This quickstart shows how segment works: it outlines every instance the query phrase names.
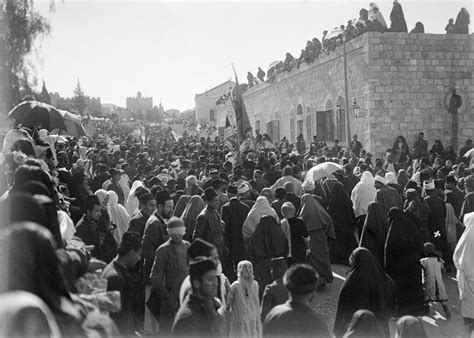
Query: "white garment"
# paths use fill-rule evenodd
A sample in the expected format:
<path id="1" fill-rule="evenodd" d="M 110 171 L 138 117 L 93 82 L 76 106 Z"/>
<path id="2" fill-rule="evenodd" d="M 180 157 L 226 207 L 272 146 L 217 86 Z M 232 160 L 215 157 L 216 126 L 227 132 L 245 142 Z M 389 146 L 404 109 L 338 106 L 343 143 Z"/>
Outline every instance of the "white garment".
<path id="1" fill-rule="evenodd" d="M 254 205 L 251 209 L 243 225 L 242 230 L 243 237 L 244 243 L 248 244 L 248 242 L 252 236 L 256 229 L 259 223 L 261 218 L 268 215 L 274 217 L 277 222 L 279 222 L 279 218 L 275 211 L 271 206 L 267 198 L 263 196 L 259 196 L 256 201 Z"/>
<path id="2" fill-rule="evenodd" d="M 426 257 L 419 260 L 423 268 L 423 279 L 424 293 L 425 301 L 447 301 L 448 298 L 443 280 L 441 270 L 444 264 L 436 257 Z"/>
<path id="3" fill-rule="evenodd" d="M 67 241 L 71 240 L 73 238 L 76 231 L 74 224 L 72 220 L 68 214 L 62 210 L 58 210 L 57 212 L 60 231 L 62 238 Z"/>
<path id="4" fill-rule="evenodd" d="M 273 196 L 275 196 L 275 192 L 278 187 L 284 187 L 285 183 L 289 182 L 293 183 L 294 188 L 294 192 L 296 196 L 301 197 L 303 194 L 302 182 L 290 175 L 286 175 L 277 180 L 270 188 L 272 192 Z"/>
<path id="5" fill-rule="evenodd" d="M 283 218 L 280 225 L 283 232 L 288 242 L 288 244 L 289 252 L 287 257 L 290 258 L 292 257 L 292 249 L 291 232 L 288 220 L 285 218 Z"/>
<path id="6" fill-rule="evenodd" d="M 351 194 L 351 198 L 353 205 L 354 212 L 356 217 L 363 215 L 367 215 L 368 209 L 368 205 L 374 201 L 376 196 L 376 190 L 374 186 L 375 180 L 371 173 L 367 171 L 364 171 L 361 177 L 361 182 L 357 183 L 353 190 Z"/>
<path id="7" fill-rule="evenodd" d="M 465 215 L 464 216 L 464 224 L 466 228 L 463 234 L 459 240 L 456 246 L 453 257 L 453 261 L 457 269 L 457 276 L 459 292 L 462 306 L 462 310 L 461 312 L 463 317 L 474 318 L 474 211 Z"/>
<path id="8" fill-rule="evenodd" d="M 108 191 L 107 193 L 109 197 L 108 202 L 108 210 L 110 217 L 111 222 L 116 225 L 113 236 L 117 243 L 120 244 L 123 235 L 127 230 L 129 226 L 130 221 L 130 217 L 126 210 L 122 205 L 118 204 L 118 198 L 117 194 L 113 191 Z"/>
<path id="9" fill-rule="evenodd" d="M 126 200 L 125 207 L 129 215 L 134 215 L 138 210 L 139 202 L 138 198 L 134 195 L 138 187 L 144 187 L 144 185 L 142 181 L 137 180 L 133 182 L 132 187 L 130 191 Z"/>

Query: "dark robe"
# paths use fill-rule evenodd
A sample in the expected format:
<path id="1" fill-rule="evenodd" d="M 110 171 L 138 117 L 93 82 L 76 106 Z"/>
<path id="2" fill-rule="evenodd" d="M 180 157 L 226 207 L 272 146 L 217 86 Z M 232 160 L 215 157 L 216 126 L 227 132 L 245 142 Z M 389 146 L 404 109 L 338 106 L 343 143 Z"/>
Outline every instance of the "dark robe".
<path id="1" fill-rule="evenodd" d="M 330 249 L 331 263 L 338 263 L 347 264 L 349 256 L 354 249 L 358 246 L 355 236 L 354 231 L 356 228 L 356 219 L 352 205 L 352 203 L 347 194 L 342 184 L 336 184 L 333 188 L 331 197 L 328 206 L 328 212 L 334 223 L 334 227 L 336 240 L 330 242 Z"/>
<path id="2" fill-rule="evenodd" d="M 469 29 L 470 17 L 468 12 L 464 9 L 465 10 L 462 9 L 458 14 L 454 26 L 455 24 L 455 32 L 458 34 L 469 34 Z"/>
<path id="3" fill-rule="evenodd" d="M 364 223 L 360 241 L 360 246 L 368 249 L 382 266 L 384 265 L 384 251 L 386 238 L 388 230 L 388 219 L 382 207 L 376 202 L 371 202 L 368 207 L 368 213 Z"/>
<path id="4" fill-rule="evenodd" d="M 301 218 L 293 217 L 288 220 L 291 236 L 291 252 L 292 256 L 289 260 L 291 265 L 293 264 L 304 263 L 306 262 L 306 246 L 304 240 L 308 235 L 305 223 Z"/>
<path id="5" fill-rule="evenodd" d="M 428 225 L 430 233 L 431 240 L 429 241 L 436 245 L 436 250 L 442 252 L 444 259 L 447 265 L 452 265 L 452 253 L 448 245 L 447 241 L 446 218 L 446 206 L 444 200 L 433 194 L 425 198 L 430 208 L 430 220 Z"/>
<path id="6" fill-rule="evenodd" d="M 138 212 L 134 214 L 130 221 L 128 230 L 126 231 L 131 231 L 139 233 L 142 238 L 144 233 L 146 223 L 148 219 L 148 217 L 143 214 L 142 211 L 138 211 Z"/>
<path id="7" fill-rule="evenodd" d="M 365 248 L 357 248 L 352 255 L 352 266 L 340 291 L 334 327 L 334 335 L 341 336 L 345 333 L 354 313 L 360 309 L 366 309 L 374 313 L 377 318 L 384 328 L 385 332 L 389 332 L 388 327 L 388 323 L 395 305 L 395 283 L 385 272 L 373 255 Z"/>
<path id="8" fill-rule="evenodd" d="M 423 243 L 431 241 L 429 226 L 430 218 L 430 208 L 428 204 L 425 200 L 420 197 L 418 197 L 412 201 L 405 201 L 404 212 L 411 220 L 416 226 L 420 233 L 421 240 Z"/>
<path id="9" fill-rule="evenodd" d="M 377 189 L 375 201 L 382 205 L 383 209 L 387 214 L 391 208 L 402 208 L 402 200 L 400 196 L 396 190 L 386 185 L 382 185 L 379 189 Z"/>
<path id="10" fill-rule="evenodd" d="M 395 2 L 394 1 L 392 10 L 390 16 L 391 23 L 390 30 L 392 32 L 408 32 L 408 31 L 402 7 L 399 2 Z"/>
<path id="11" fill-rule="evenodd" d="M 300 198 L 293 193 L 287 193 L 286 198 L 286 200 L 293 204 L 293 207 L 294 205 L 296 211 L 298 211 L 300 207 L 301 203 L 301 202 Z"/>
<path id="12" fill-rule="evenodd" d="M 221 220 L 217 211 L 209 206 L 206 206 L 197 217 L 194 231 L 193 235 L 193 239 L 200 238 L 216 246 L 220 257 L 224 258 L 224 252 L 225 248 L 223 239 L 222 232 Z"/>
<path id="13" fill-rule="evenodd" d="M 273 307 L 284 303 L 288 300 L 289 296 L 289 292 L 283 283 L 283 277 L 281 277 L 265 287 L 262 300 L 261 309 L 261 319 L 263 323 L 267 315 Z"/>
<path id="14" fill-rule="evenodd" d="M 92 256 L 98 258 L 100 255 L 100 241 L 98 228 L 95 222 L 91 220 L 85 215 L 78 221 L 76 227 L 76 231 L 75 236 L 79 237 L 83 241 L 85 245 L 94 245 L 94 248 L 91 253 Z"/>
<path id="15" fill-rule="evenodd" d="M 457 188 L 456 186 L 452 191 L 446 193 L 446 195 L 445 202 L 450 204 L 454 207 L 456 217 L 459 218 L 460 216 L 465 196 L 465 193 Z"/>
<path id="16" fill-rule="evenodd" d="M 419 231 L 413 222 L 398 208 L 391 208 L 389 214 L 389 220 L 390 226 L 385 247 L 385 270 L 395 283 L 396 288 L 397 308 L 397 315 L 401 316 L 406 315 L 413 315 L 415 316 L 424 314 L 424 294 L 422 282 L 422 269 L 420 261 L 420 253 L 422 249 L 422 244 Z"/>
<path id="17" fill-rule="evenodd" d="M 471 212 L 474 212 L 474 192 L 470 192 L 465 195 L 460 214 L 460 215 L 459 219 L 462 223 L 464 219 L 464 215 Z"/>
<path id="18" fill-rule="evenodd" d="M 264 216 L 261 219 L 255 231 L 250 239 L 247 251 L 247 256 L 253 264 L 254 268 L 255 279 L 259 284 L 260 293 L 262 294 L 266 286 L 272 282 L 271 267 L 271 259 L 279 257 L 287 257 L 288 253 L 288 241 L 276 219 L 271 216 Z"/>
<path id="19" fill-rule="evenodd" d="M 360 180 L 358 177 L 353 174 L 351 174 L 349 175 L 344 177 L 344 185 L 347 192 L 350 197 L 352 193 L 352 191 L 357 184 Z"/>

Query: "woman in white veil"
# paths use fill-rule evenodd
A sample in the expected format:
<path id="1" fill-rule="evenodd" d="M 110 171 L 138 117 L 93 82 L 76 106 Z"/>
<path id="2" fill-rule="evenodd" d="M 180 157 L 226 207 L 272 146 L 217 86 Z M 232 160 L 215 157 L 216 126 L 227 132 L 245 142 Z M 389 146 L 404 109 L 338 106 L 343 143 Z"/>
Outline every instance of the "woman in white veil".
<path id="1" fill-rule="evenodd" d="M 108 209 L 110 217 L 111 223 L 115 224 L 116 228 L 113 235 L 116 241 L 120 245 L 123 234 L 127 231 L 130 221 L 130 217 L 126 210 L 122 205 L 118 204 L 118 195 L 113 191 L 108 191 L 107 194 L 109 196 L 108 201 Z"/>
<path id="2" fill-rule="evenodd" d="M 139 186 L 144 187 L 144 185 L 142 181 L 136 180 L 138 181 L 134 181 L 131 188 L 127 198 L 126 201 L 125 206 L 127 213 L 131 216 L 132 216 L 138 211 L 139 201 L 135 194 Z"/>

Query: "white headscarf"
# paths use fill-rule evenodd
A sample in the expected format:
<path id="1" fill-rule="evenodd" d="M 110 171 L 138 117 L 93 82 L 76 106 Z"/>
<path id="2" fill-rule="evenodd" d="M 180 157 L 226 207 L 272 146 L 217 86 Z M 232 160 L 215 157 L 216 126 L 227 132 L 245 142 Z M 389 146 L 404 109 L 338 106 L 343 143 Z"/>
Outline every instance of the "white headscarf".
<path id="1" fill-rule="evenodd" d="M 274 217 L 277 222 L 279 222 L 279 218 L 277 214 L 270 204 L 267 198 L 263 196 L 259 196 L 256 201 L 255 205 L 251 209 L 243 225 L 242 229 L 244 242 L 248 242 L 252 236 L 259 223 L 261 218 L 268 215 Z"/>
<path id="2" fill-rule="evenodd" d="M 386 173 L 385 178 L 385 184 L 398 184 L 398 182 L 394 172 L 390 171 Z"/>
<path id="3" fill-rule="evenodd" d="M 144 187 L 144 185 L 142 181 L 136 180 L 138 181 L 134 181 L 131 188 L 127 198 L 126 201 L 125 206 L 126 210 L 130 216 L 134 215 L 138 210 L 139 202 L 138 198 L 134 195 L 138 187 Z"/>
<path id="4" fill-rule="evenodd" d="M 455 249 L 453 257 L 453 261 L 458 271 L 457 276 L 460 298 L 462 302 L 462 317 L 474 318 L 474 212 L 472 212 L 464 215 L 464 220 L 465 230 L 458 242 Z"/>
<path id="5" fill-rule="evenodd" d="M 371 202 L 375 201 L 376 191 L 374 186 L 375 180 L 371 173 L 367 171 L 364 171 L 361 177 L 361 180 L 354 188 L 351 195 L 351 199 L 353 204 L 353 208 L 355 213 L 355 216 L 358 217 L 362 215 L 366 215 L 368 211 L 368 206 Z"/>
<path id="6" fill-rule="evenodd" d="M 99 189 L 93 194 L 97 196 L 101 205 L 101 206 L 105 206 L 104 203 L 105 198 L 107 195 L 107 191 L 103 189 Z"/>
<path id="7" fill-rule="evenodd" d="M 118 195 L 113 191 L 108 191 L 107 194 L 109 196 L 108 205 L 108 211 L 110 216 L 111 222 L 115 224 L 116 228 L 113 235 L 117 243 L 120 244 L 123 235 L 127 230 L 129 226 L 130 217 L 126 210 L 122 205 L 118 204 Z"/>

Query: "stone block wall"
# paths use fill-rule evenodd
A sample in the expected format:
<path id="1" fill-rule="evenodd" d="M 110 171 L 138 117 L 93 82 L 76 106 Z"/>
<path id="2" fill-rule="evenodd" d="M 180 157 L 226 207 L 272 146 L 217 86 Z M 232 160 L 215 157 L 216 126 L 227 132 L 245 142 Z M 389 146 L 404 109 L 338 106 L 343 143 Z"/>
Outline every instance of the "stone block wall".
<path id="1" fill-rule="evenodd" d="M 474 117 L 472 105 L 474 101 L 474 83 L 473 79 L 474 59 L 474 35 L 448 35 L 369 32 L 350 41 L 346 44 L 349 107 L 355 100 L 360 107 L 360 117 L 353 117 L 350 113 L 350 133 L 358 135 L 365 149 L 381 157 L 386 149 L 392 147 L 397 135 L 404 135 L 411 147 L 419 131 L 424 131 L 431 147 L 434 139 L 440 139 L 445 146 L 454 142 L 453 116 L 444 108 L 447 94 L 453 85 L 464 101 L 457 117 L 459 127 L 457 133 L 460 147 L 468 137 L 474 137 Z M 344 98 L 343 46 L 339 47 L 328 55 L 321 55 L 313 64 L 303 64 L 297 69 L 279 74 L 273 83 L 266 82 L 250 88 L 243 94 L 252 126 L 259 120 L 261 132 L 265 132 L 267 122 L 279 120 L 279 137 L 290 136 L 290 118 L 295 120 L 294 135 L 297 135 L 297 121 L 302 121 L 304 138 L 309 141 L 307 130 L 313 135 L 317 134 L 316 111 L 326 110 L 331 103 L 335 111 L 338 98 Z M 333 118 L 335 128 L 334 139 L 339 136 L 336 111 Z M 307 115 L 311 116 L 311 127 L 307 128 Z M 302 106 L 304 114 L 297 114 L 298 105 Z"/>

